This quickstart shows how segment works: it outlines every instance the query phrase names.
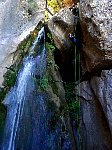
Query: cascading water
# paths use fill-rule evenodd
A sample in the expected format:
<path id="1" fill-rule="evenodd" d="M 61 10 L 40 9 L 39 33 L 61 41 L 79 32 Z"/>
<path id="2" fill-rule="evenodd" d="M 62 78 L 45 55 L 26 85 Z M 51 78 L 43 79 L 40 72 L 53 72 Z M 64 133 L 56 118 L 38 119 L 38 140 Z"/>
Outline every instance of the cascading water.
<path id="1" fill-rule="evenodd" d="M 4 101 L 5 106 L 6 104 L 7 110 L 7 115 L 2 144 L 0 148 L 2 150 L 72 150 L 72 141 L 69 134 L 67 130 L 63 132 L 62 131 L 62 122 L 58 119 L 54 129 L 52 130 L 50 124 L 49 126 L 49 121 L 51 121 L 54 115 L 55 111 L 48 109 L 48 102 L 50 98 L 46 92 L 41 90 L 37 81 L 37 80 L 40 82 L 46 70 L 46 58 L 45 39 L 44 26 L 39 32 L 37 37 L 33 45 L 30 50 L 29 55 L 24 59 L 23 66 L 20 70 L 18 76 L 17 75 L 17 80 L 14 86 L 8 94 Z"/>
<path id="2" fill-rule="evenodd" d="M 37 129 L 36 125 L 38 121 L 38 119 L 36 120 L 37 116 L 38 117 L 37 113 L 39 113 L 39 109 L 42 109 L 35 105 L 40 101 L 43 102 L 42 97 L 41 95 L 37 94 L 35 80 L 35 76 L 39 78 L 41 78 L 45 70 L 46 66 L 46 62 L 45 43 L 44 28 L 42 28 L 39 33 L 39 34 L 32 47 L 30 51 L 30 53 L 34 52 L 36 50 L 40 52 L 36 57 L 30 55 L 24 60 L 23 67 L 20 71 L 15 85 L 4 100 L 4 103 L 7 107 L 8 112 L 7 114 L 6 123 L 3 142 L 1 149 L 4 150 L 26 149 L 34 149 L 32 145 L 38 144 L 34 142 L 35 136 L 33 139 L 34 134 L 34 132 L 36 136 L 35 128 Z M 30 145 L 29 147 L 29 143 L 31 143 L 32 139 L 34 140 Z M 44 103 L 43 106 L 44 108 Z"/>

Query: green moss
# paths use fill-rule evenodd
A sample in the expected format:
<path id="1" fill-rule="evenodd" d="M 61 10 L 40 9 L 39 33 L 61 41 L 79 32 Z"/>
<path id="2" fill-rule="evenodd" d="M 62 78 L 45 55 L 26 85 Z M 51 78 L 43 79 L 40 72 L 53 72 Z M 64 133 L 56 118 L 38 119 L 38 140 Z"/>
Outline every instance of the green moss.
<path id="1" fill-rule="evenodd" d="M 66 83 L 65 86 L 66 99 L 68 104 L 69 113 L 72 120 L 75 120 L 76 123 L 79 124 L 79 120 L 80 116 L 79 118 L 80 107 L 79 98 L 77 97 L 78 96 L 73 93 L 74 85 L 72 82 L 68 82 L 70 83 Z"/>
<path id="2" fill-rule="evenodd" d="M 57 70 L 58 72 L 58 67 L 55 63 L 54 58 L 54 52 L 56 49 L 55 45 L 54 44 L 53 39 L 50 33 L 47 33 L 46 42 L 47 40 L 46 44 L 47 54 L 47 69 L 46 71 L 48 81 L 47 79 L 47 81 L 48 87 L 46 87 L 52 89 L 52 91 L 54 94 L 55 96 L 55 93 L 58 99 L 59 93 L 58 84 L 56 80 L 55 82 L 56 74 Z M 47 104 L 48 110 L 52 112 L 52 115 L 49 121 L 49 124 L 51 128 L 51 130 L 54 130 L 57 124 L 60 120 L 60 116 L 66 112 L 65 110 L 65 106 L 64 104 L 60 104 L 60 107 L 56 106 L 55 102 L 48 99 Z"/>
<path id="3" fill-rule="evenodd" d="M 1 101 L 0 100 L 0 129 L 0 133 L 2 133 L 3 128 L 6 115 L 6 109 L 2 103 L 1 102 Z M 6 93 L 7 89 L 3 88 L 0 88 L 0 99 L 1 100 L 2 100 L 3 100 L 6 95 Z"/>
<path id="4" fill-rule="evenodd" d="M 44 75 L 40 80 L 39 84 L 41 89 L 44 90 L 46 90 L 48 86 L 49 82 L 48 76 L 46 75 Z"/>
<path id="5" fill-rule="evenodd" d="M 6 108 L 4 107 L 5 106 L 0 103 L 0 132 L 1 134 L 4 124 L 4 123 L 6 116 Z"/>
<path id="6" fill-rule="evenodd" d="M 55 80 L 54 79 L 55 74 L 53 74 L 57 71 L 58 71 L 59 68 L 56 64 L 54 60 L 54 52 L 56 49 L 55 44 L 54 46 L 54 42 L 52 36 L 50 32 L 48 32 L 46 38 L 47 43 L 46 41 L 47 56 L 47 72 L 49 79 L 49 83 L 53 91 L 53 93 L 57 95 L 58 97 L 59 92 L 58 91 L 58 87 Z"/>
<path id="7" fill-rule="evenodd" d="M 66 99 L 67 103 L 62 101 L 60 101 L 60 106 L 57 110 L 53 107 L 53 103 L 50 107 L 50 108 L 52 112 L 52 106 L 53 108 L 53 112 L 54 112 L 50 121 L 49 122 L 52 130 L 53 129 L 54 131 L 56 124 L 57 124 L 59 120 L 62 115 L 66 118 L 67 118 L 69 113 L 71 120 L 75 120 L 76 124 L 79 125 L 79 116 L 80 106 L 78 97 L 73 93 L 74 86 L 73 82 L 68 82 L 66 83 L 65 84 L 65 91 Z M 48 80 L 48 84 L 52 89 L 53 93 L 57 95 L 57 97 L 59 96 L 59 92 L 58 85 L 57 81 L 54 80 L 56 76 L 55 72 L 59 70 L 59 67 L 55 64 L 54 57 L 54 52 L 56 49 L 55 45 L 54 45 L 52 37 L 50 33 L 48 33 L 47 36 L 46 49 L 47 47 L 47 68 Z M 62 129 L 63 133 L 65 131 L 65 127 L 63 125 Z M 78 129 L 78 126 L 77 127 Z"/>
<path id="8" fill-rule="evenodd" d="M 5 77 L 5 80 L 3 85 L 4 85 L 5 88 L 6 86 L 7 91 L 13 86 L 16 80 L 17 71 L 16 73 L 16 71 L 8 70 L 4 77 Z"/>

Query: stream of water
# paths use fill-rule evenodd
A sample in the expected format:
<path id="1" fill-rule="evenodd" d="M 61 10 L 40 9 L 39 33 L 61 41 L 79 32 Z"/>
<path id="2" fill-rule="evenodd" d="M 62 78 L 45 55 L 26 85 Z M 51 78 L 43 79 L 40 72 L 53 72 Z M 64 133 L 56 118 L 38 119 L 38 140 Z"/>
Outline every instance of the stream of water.
<path id="1" fill-rule="evenodd" d="M 30 51 L 28 56 L 24 59 L 22 68 L 20 70 L 18 74 L 16 82 L 14 86 L 7 95 L 4 101 L 5 106 L 6 104 L 7 110 L 7 114 L 5 127 L 4 131 L 3 140 L 2 144 L 0 148 L 2 150 L 72 150 L 72 143 L 68 131 L 66 131 L 62 132 L 62 124 L 61 122 L 57 120 L 55 127 L 56 128 L 52 130 L 49 124 L 49 120 L 51 120 L 55 112 L 55 111 L 48 109 L 47 103 L 49 99 L 48 95 L 43 90 L 43 92 L 39 90 L 39 86 L 37 80 L 41 80 L 41 79 L 45 73 L 46 69 L 46 59 L 45 38 L 45 34 L 44 27 L 39 31 L 38 36 L 29 51 Z"/>
<path id="2" fill-rule="evenodd" d="M 45 72 L 46 64 L 45 41 L 44 43 L 45 38 L 44 33 L 44 28 L 42 28 L 39 33 L 33 45 L 30 50 L 31 54 L 36 48 L 37 52 L 39 49 L 40 53 L 35 57 L 31 55 L 27 56 L 24 60 L 22 69 L 19 72 L 15 86 L 13 87 L 7 96 L 4 101 L 4 103 L 7 107 L 8 111 L 6 121 L 3 144 L 1 149 L 4 150 L 14 150 L 18 148 L 18 149 L 24 149 L 24 145 L 23 148 L 21 147 L 23 142 L 28 146 L 27 144 L 31 143 L 31 138 L 29 137 L 32 137 L 35 130 L 36 122 L 37 122 L 34 117 L 35 116 L 32 116 L 36 108 L 36 100 L 38 100 L 37 95 L 35 81 L 35 76 L 39 78 L 41 78 L 44 72 Z M 30 130 L 32 130 L 33 131 L 29 131 L 29 126 L 31 126 Z M 30 136 L 25 133 L 32 134 L 31 136 Z M 39 98 L 42 99 L 42 97 L 38 95 Z M 39 111 L 37 107 L 37 112 L 38 113 L 39 113 L 38 110 Z M 28 136 L 27 140 L 26 141 L 26 136 Z M 20 148 L 19 148 L 18 144 L 20 144 Z M 16 142 L 17 144 L 17 145 L 15 144 Z"/>

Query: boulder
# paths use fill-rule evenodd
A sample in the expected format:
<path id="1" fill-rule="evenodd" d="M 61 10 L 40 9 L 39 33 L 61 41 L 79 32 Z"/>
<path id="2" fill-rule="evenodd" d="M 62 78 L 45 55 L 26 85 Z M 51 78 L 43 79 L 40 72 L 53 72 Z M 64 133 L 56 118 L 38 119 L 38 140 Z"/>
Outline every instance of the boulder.
<path id="1" fill-rule="evenodd" d="M 112 52 L 112 43 L 111 38 L 112 40 L 111 28 L 112 24 L 111 19 L 111 1 L 109 0 L 101 0 L 103 1 L 95 0 L 91 1 L 85 0 L 81 0 L 80 3 L 81 26 L 83 35 L 83 40 L 84 44 L 82 53 L 83 53 L 85 64 L 86 65 L 82 67 L 85 67 L 88 72 L 92 72 L 91 75 L 92 76 L 88 81 L 84 81 L 77 86 L 75 88 L 75 93 L 79 94 L 81 105 L 81 124 L 80 128 L 82 141 L 82 149 L 87 150 L 99 149 L 104 150 L 106 149 L 111 150 L 112 148 L 112 93 L 112 78 L 111 80 L 112 74 L 112 56 L 111 58 Z M 99 70 L 101 74 L 98 76 L 95 75 Z"/>
<path id="2" fill-rule="evenodd" d="M 71 41 L 69 40 L 68 35 L 70 33 L 74 33 L 74 17 L 71 11 L 67 8 L 64 8 L 62 9 L 51 18 L 48 22 L 48 27 L 50 30 L 52 34 L 54 41 L 55 44 L 57 48 L 63 52 L 63 51 L 68 50 L 69 50 L 72 45 Z"/>
<path id="3" fill-rule="evenodd" d="M 111 68 L 112 68 L 112 44 L 111 37 L 112 39 L 111 28 L 112 25 L 111 20 L 111 13 L 110 9 L 111 1 L 107 0 L 108 1 L 101 1 L 95 0 L 88 2 L 81 0 L 80 3 L 80 12 L 81 22 L 83 37 L 83 41 L 84 45 L 83 49 L 83 53 L 85 60 L 85 67 L 88 72 L 94 72 L 100 70 L 107 70 Z"/>

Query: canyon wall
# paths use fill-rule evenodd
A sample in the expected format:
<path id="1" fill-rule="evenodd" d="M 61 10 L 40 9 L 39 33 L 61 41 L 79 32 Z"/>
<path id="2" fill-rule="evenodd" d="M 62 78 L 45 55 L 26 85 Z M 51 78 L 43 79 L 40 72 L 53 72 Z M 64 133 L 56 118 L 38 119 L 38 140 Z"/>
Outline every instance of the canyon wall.
<path id="1" fill-rule="evenodd" d="M 82 66 L 84 71 L 85 70 L 91 74 L 91 78 L 86 81 L 83 81 L 79 86 L 75 88 L 76 92 L 78 90 L 80 91 L 81 103 L 81 131 L 82 145 L 82 149 L 87 150 L 99 149 L 104 150 L 106 149 L 111 150 L 112 148 L 112 69 L 112 33 L 111 29 L 112 25 L 112 21 L 111 16 L 112 12 L 111 8 L 112 2 L 109 0 L 101 0 L 103 1 L 95 0 L 80 0 L 80 9 L 81 25 L 83 37 L 83 42 L 84 42 L 82 54 L 84 58 L 84 62 L 85 66 Z"/>
<path id="2" fill-rule="evenodd" d="M 44 18 L 44 0 L 40 1 L 41 0 L 36 1 L 38 0 L 29 1 L 21 0 L 14 1 L 16 0 L 5 0 L 0 2 L 0 11 L 1 9 L 0 16 L 0 86 L 2 85 L 4 78 L 3 80 L 3 76 L 7 70 L 6 67 L 12 66 L 10 65 L 13 64 L 13 57 L 18 45 L 26 36 L 30 34 L 31 30 L 32 32 L 36 26 L 37 26 L 38 22 Z"/>

